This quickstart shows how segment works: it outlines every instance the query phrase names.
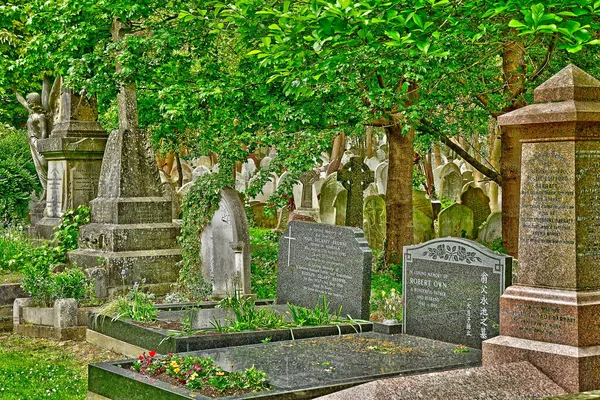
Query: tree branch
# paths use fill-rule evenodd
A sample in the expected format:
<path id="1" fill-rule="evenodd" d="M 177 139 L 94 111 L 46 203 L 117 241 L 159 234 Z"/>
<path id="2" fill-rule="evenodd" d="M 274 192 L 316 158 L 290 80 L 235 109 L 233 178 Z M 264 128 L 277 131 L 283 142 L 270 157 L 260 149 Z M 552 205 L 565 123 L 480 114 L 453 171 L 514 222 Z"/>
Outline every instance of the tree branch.
<path id="1" fill-rule="evenodd" d="M 448 137 L 442 134 L 436 134 L 428 121 L 422 119 L 420 122 L 420 130 L 425 131 L 434 136 L 439 136 L 441 141 L 452 150 L 456 152 L 461 157 L 474 168 L 493 181 L 500 185 L 502 180 L 500 174 L 496 171 L 487 167 L 477 160 L 458 145 L 450 140 Z"/>

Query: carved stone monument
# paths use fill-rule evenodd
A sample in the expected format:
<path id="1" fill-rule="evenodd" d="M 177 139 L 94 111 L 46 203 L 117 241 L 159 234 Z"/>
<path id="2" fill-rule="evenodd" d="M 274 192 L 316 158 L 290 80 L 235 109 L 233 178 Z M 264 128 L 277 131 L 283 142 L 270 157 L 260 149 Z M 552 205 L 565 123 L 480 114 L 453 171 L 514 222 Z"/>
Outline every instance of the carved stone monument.
<path id="1" fill-rule="evenodd" d="M 145 133 L 138 128 L 137 100 L 134 83 L 125 83 L 118 96 L 119 123 L 120 129 L 112 132 L 109 137 L 101 169 L 98 196 L 91 203 L 91 223 L 79 229 L 79 248 L 69 253 L 69 261 L 83 268 L 102 265 L 107 269 L 109 292 L 123 285 L 122 271 L 127 278 L 125 286 L 145 280 L 145 284 L 157 293 L 169 291 L 169 283 L 177 282 L 178 276 L 177 262 L 181 259 L 181 251 L 177 245 L 178 227 L 172 223 L 172 200 L 165 195 L 151 145 Z M 113 25 L 113 38 L 117 41 L 122 40 L 128 29 L 116 20 Z"/>
<path id="2" fill-rule="evenodd" d="M 519 266 L 517 283 L 506 290 L 500 301 L 500 335 L 483 343 L 483 366 L 527 360 L 562 387 L 572 393 L 600 389 L 600 202 L 598 181 L 600 167 L 600 82 L 571 64 L 534 90 L 534 104 L 499 117 L 499 125 L 518 131 L 522 142 L 519 235 Z"/>
<path id="3" fill-rule="evenodd" d="M 363 205 L 364 197 L 363 193 L 370 183 L 374 182 L 374 178 L 373 173 L 360 157 L 352 156 L 345 167 L 338 171 L 338 179 L 348 191 L 348 195 L 346 217 L 346 226 L 352 226 L 362 228 L 363 224 Z"/>
<path id="4" fill-rule="evenodd" d="M 106 132 L 97 121 L 98 115 L 96 101 L 85 96 L 63 88 L 61 91 L 57 121 L 49 137 L 38 141 L 37 148 L 47 161 L 48 165 L 46 205 L 43 218 L 30 231 L 33 236 L 50 239 L 53 233 L 54 228 L 60 224 L 61 216 L 69 209 L 74 209 L 81 205 L 86 205 L 97 196 L 99 179 L 103 156 L 108 137 Z"/>

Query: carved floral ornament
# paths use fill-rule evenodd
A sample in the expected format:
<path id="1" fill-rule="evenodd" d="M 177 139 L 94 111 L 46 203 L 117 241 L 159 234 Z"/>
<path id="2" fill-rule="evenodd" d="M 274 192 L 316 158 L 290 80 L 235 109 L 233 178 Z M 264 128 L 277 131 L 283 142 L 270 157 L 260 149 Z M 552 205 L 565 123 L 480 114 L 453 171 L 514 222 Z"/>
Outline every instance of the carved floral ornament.
<path id="1" fill-rule="evenodd" d="M 441 244 L 436 247 L 428 247 L 426 251 L 422 253 L 422 256 L 426 256 L 431 258 L 434 260 L 440 259 L 445 260 L 467 262 L 465 263 L 470 264 L 476 261 L 482 262 L 482 259 L 473 252 L 468 252 L 466 248 L 462 246 L 458 245 L 453 245 L 453 246 Z"/>

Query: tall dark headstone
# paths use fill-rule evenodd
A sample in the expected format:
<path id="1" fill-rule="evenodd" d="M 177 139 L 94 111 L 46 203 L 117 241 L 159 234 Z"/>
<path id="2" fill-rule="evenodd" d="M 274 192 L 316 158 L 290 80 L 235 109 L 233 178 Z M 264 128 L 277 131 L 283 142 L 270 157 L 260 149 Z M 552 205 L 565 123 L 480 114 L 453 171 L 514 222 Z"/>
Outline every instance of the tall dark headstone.
<path id="1" fill-rule="evenodd" d="M 350 160 L 342 169 L 338 171 L 338 179 L 348 191 L 346 218 L 346 226 L 350 226 L 362 228 L 363 224 L 363 212 L 364 190 L 368 187 L 370 183 L 374 182 L 374 174 L 359 156 L 353 156 Z"/>
<path id="2" fill-rule="evenodd" d="M 600 173 L 600 81 L 573 65 L 569 65 L 534 90 L 534 104 L 499 117 L 499 124 L 521 136 L 522 147 L 519 234 L 519 263 L 517 283 L 507 289 L 501 299 L 500 336 L 483 343 L 483 365 L 490 365 L 527 360 L 569 392 L 582 392 L 600 388 L 600 202 L 598 180 Z"/>
<path id="3" fill-rule="evenodd" d="M 313 309 L 323 295 L 329 300 L 333 313 L 342 305 L 342 316 L 349 315 L 354 318 L 369 319 L 369 303 L 371 288 L 371 271 L 372 253 L 362 231 L 357 228 L 336 226 L 299 221 L 291 221 L 280 240 L 278 264 L 277 302 L 281 304 L 289 303 Z"/>
<path id="4" fill-rule="evenodd" d="M 125 83 L 118 96 L 119 119 L 120 129 L 110 133 L 101 169 L 98 196 L 91 203 L 91 223 L 80 228 L 78 249 L 69 253 L 69 260 L 81 267 L 103 265 L 108 271 L 108 287 L 113 289 L 122 285 L 122 270 L 127 278 L 126 285 L 145 280 L 145 284 L 155 292 L 169 291 L 169 285 L 178 280 L 177 262 L 181 259 L 181 251 L 176 243 L 179 229 L 172 221 L 172 201 L 163 191 L 152 147 L 145 133 L 137 127 L 137 103 L 134 83 Z M 112 30 L 114 41 L 121 41 L 128 32 L 128 28 L 119 21 L 114 21 Z"/>
<path id="5" fill-rule="evenodd" d="M 477 243 L 469 240 L 456 238 L 435 239 L 419 245 L 404 247 L 403 282 L 403 332 L 409 334 L 467 346 L 480 349 L 482 341 L 499 334 L 499 299 L 504 290 L 511 282 L 512 258 L 496 253 Z"/>

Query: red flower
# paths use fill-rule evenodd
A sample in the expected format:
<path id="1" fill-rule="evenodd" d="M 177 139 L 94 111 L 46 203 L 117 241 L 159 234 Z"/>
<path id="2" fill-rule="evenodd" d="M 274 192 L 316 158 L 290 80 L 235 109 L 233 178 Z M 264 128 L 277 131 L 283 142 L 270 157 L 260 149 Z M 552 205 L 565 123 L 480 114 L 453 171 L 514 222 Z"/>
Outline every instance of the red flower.
<path id="1" fill-rule="evenodd" d="M 157 352 L 154 350 L 153 350 L 149 352 L 149 356 L 153 358 L 154 357 L 156 356 Z"/>
<path id="2" fill-rule="evenodd" d="M 142 356 L 141 354 L 138 358 L 140 359 L 138 360 L 143 360 L 144 358 L 143 354 Z"/>
<path id="3" fill-rule="evenodd" d="M 200 371 L 204 369 L 199 365 L 195 365 L 194 368 L 196 371 Z"/>

